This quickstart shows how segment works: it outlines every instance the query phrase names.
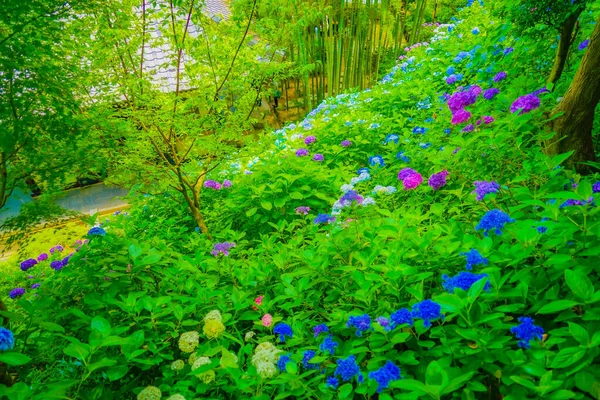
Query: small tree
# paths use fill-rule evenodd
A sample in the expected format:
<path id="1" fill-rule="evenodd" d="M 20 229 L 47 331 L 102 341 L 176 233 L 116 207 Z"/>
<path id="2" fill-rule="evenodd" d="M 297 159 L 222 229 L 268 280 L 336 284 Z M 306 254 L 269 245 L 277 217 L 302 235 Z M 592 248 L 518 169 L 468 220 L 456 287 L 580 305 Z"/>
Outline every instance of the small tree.
<path id="1" fill-rule="evenodd" d="M 144 2 L 136 6 L 134 13 L 126 6 L 120 10 L 107 10 L 97 14 L 99 55 L 94 61 L 95 66 L 107 76 L 106 85 L 98 90 L 94 109 L 102 130 L 123 138 L 112 165 L 113 178 L 122 183 L 137 184 L 141 182 L 150 190 L 160 192 L 170 189 L 180 193 L 197 227 L 210 236 L 202 211 L 202 191 L 208 174 L 221 166 L 226 159 L 243 145 L 252 129 L 253 113 L 257 99 L 256 82 L 285 69 L 286 65 L 269 62 L 274 56 L 263 46 L 248 46 L 250 29 L 254 16 L 254 5 L 247 16 L 236 15 L 217 24 L 202 13 L 203 5 L 200 1 L 187 0 L 178 2 Z M 166 76 L 165 81 L 160 81 L 160 76 Z"/>
<path id="2" fill-rule="evenodd" d="M 596 155 L 593 147 L 592 132 L 595 110 L 600 100 L 600 17 L 592 34 L 586 51 L 569 88 L 559 103 L 552 112 L 551 116 L 555 118 L 550 121 L 549 128 L 560 136 L 558 140 L 549 144 L 548 152 L 552 154 L 559 154 L 573 151 L 573 155 L 569 158 L 569 162 L 581 173 L 589 172 L 589 166 L 584 162 L 596 161 Z"/>

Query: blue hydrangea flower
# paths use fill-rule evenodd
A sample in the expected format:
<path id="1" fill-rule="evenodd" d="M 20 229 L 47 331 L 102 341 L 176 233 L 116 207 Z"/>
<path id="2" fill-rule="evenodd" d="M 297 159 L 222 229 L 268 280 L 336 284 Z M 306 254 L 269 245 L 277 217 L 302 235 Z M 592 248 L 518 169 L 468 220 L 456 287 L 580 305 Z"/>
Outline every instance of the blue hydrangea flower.
<path id="1" fill-rule="evenodd" d="M 294 337 L 293 336 L 292 327 L 285 323 L 278 323 L 274 328 L 273 333 L 281 336 L 279 338 L 281 343 L 285 342 L 286 338 L 284 337 L 288 336 L 290 338 Z"/>
<path id="2" fill-rule="evenodd" d="M 14 346 L 14 338 L 13 333 L 9 330 L 3 327 L 0 327 L 0 351 L 4 351 L 12 349 Z"/>
<path id="3" fill-rule="evenodd" d="M 488 236 L 489 232 L 492 231 L 498 235 L 502 234 L 502 228 L 508 223 L 516 222 L 515 220 L 509 217 L 509 215 L 498 209 L 494 209 L 487 212 L 482 218 L 479 223 L 476 227 L 476 230 L 483 230 L 485 236 Z"/>
<path id="4" fill-rule="evenodd" d="M 449 277 L 448 275 L 442 275 L 443 283 L 443 288 L 450 293 L 454 293 L 454 290 L 458 288 L 463 290 L 468 291 L 473 284 L 481 279 L 488 278 L 488 274 L 474 274 L 470 272 L 463 271 L 453 277 Z M 484 290 L 489 291 L 491 287 L 489 280 L 485 285 Z"/>
<path id="5" fill-rule="evenodd" d="M 422 319 L 426 328 L 431 327 L 431 321 L 439 318 L 443 318 L 443 315 L 441 313 L 441 306 L 437 303 L 429 299 L 420 302 L 415 304 L 412 308 L 412 314 L 413 318 L 418 318 Z"/>
<path id="6" fill-rule="evenodd" d="M 515 334 L 516 338 L 519 339 L 518 345 L 522 348 L 530 348 L 530 341 L 536 338 L 542 341 L 544 330 L 542 327 L 534 325 L 532 317 L 519 317 L 518 320 L 520 324 L 511 328 L 510 331 L 511 333 Z"/>
<path id="7" fill-rule="evenodd" d="M 319 324 L 313 328 L 314 335 L 315 339 L 321 332 L 329 332 L 328 327 L 324 324 Z"/>
<path id="8" fill-rule="evenodd" d="M 443 130 L 444 134 L 448 135 L 451 134 L 451 130 L 452 132 L 451 128 L 447 128 Z"/>
<path id="9" fill-rule="evenodd" d="M 369 330 L 371 327 L 371 320 L 368 314 L 357 316 L 350 316 L 347 325 L 348 328 L 352 327 L 356 327 L 356 335 L 361 336 L 363 332 Z"/>
<path id="10" fill-rule="evenodd" d="M 358 169 L 357 171 L 357 175 L 359 175 L 359 176 L 364 173 L 368 174 L 370 173 L 369 168 L 365 167 Z"/>
<path id="11" fill-rule="evenodd" d="M 315 225 L 323 223 L 330 223 L 335 221 L 335 217 L 334 217 L 329 214 L 319 214 L 313 221 Z"/>
<path id="12" fill-rule="evenodd" d="M 396 380 L 401 379 L 401 371 L 399 367 L 398 367 L 390 361 L 387 361 L 385 365 L 379 369 L 374 371 L 371 371 L 368 375 L 371 380 L 375 380 L 378 384 L 377 392 L 380 393 L 385 389 L 389 388 L 389 383 Z"/>
<path id="13" fill-rule="evenodd" d="M 306 350 L 303 354 L 303 356 L 302 363 L 305 369 L 318 369 L 320 365 L 313 363 L 308 362 L 316 355 L 316 352 L 312 350 Z"/>
<path id="14" fill-rule="evenodd" d="M 405 324 L 411 327 L 414 323 L 413 319 L 413 315 L 411 311 L 405 308 L 403 308 L 398 310 L 391 314 L 390 318 L 392 322 L 392 329 L 399 325 Z"/>
<path id="15" fill-rule="evenodd" d="M 331 376 L 326 379 L 326 386 L 331 388 L 336 390 L 339 384 L 339 383 L 338 379 L 333 376 Z"/>
<path id="16" fill-rule="evenodd" d="M 329 352 L 331 356 L 332 355 L 334 354 L 335 350 L 339 345 L 339 343 L 333 340 L 333 339 L 332 335 L 328 335 L 320 346 L 319 349 L 323 352 Z"/>
<path id="17" fill-rule="evenodd" d="M 350 381 L 354 377 L 360 374 L 360 369 L 356 362 L 356 358 L 353 354 L 345 359 L 338 359 L 337 366 L 335 371 L 335 375 L 339 375 L 343 381 Z"/>
<path id="18" fill-rule="evenodd" d="M 410 161 L 410 157 L 406 156 L 404 151 L 400 151 L 396 156 L 397 159 L 400 159 L 406 163 L 409 163 Z"/>
<path id="19" fill-rule="evenodd" d="M 548 227 L 543 226 L 539 226 L 536 228 L 538 233 L 541 234 L 545 233 L 548 229 Z"/>
<path id="20" fill-rule="evenodd" d="M 413 131 L 414 134 L 425 134 L 426 132 L 426 128 L 424 127 L 418 127 L 418 126 L 414 128 Z"/>
<path id="21" fill-rule="evenodd" d="M 473 266 L 480 265 L 488 265 L 488 259 L 484 257 L 480 254 L 478 250 L 474 249 L 472 249 L 468 252 L 461 252 L 460 255 L 462 256 L 466 256 L 466 269 L 468 270 L 472 270 Z"/>
<path id="22" fill-rule="evenodd" d="M 91 236 L 104 236 L 106 235 L 106 231 L 103 228 L 99 227 L 94 227 L 90 229 L 87 234 Z"/>
<path id="23" fill-rule="evenodd" d="M 384 143 L 386 145 L 390 143 L 391 142 L 395 142 L 393 143 L 398 144 L 399 138 L 400 137 L 396 134 L 388 134 L 384 140 L 383 144 Z"/>
<path id="24" fill-rule="evenodd" d="M 383 157 L 380 155 L 376 155 L 374 156 L 370 156 L 369 159 L 369 163 L 372 167 L 377 166 L 385 167 L 385 163 Z"/>
<path id="25" fill-rule="evenodd" d="M 290 355 L 288 354 L 280 357 L 277 363 L 277 366 L 280 371 L 286 371 L 286 367 L 287 363 L 291 361 Z"/>

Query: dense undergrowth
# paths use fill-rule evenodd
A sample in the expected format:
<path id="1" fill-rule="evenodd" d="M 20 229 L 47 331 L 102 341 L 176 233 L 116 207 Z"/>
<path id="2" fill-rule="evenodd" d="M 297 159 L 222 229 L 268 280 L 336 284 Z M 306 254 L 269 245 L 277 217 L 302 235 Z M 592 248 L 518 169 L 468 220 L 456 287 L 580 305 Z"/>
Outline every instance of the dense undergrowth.
<path id="1" fill-rule="evenodd" d="M 585 49 L 575 51 L 569 71 L 553 92 L 541 90 L 554 53 L 551 45 L 511 36 L 511 25 L 498 22 L 476 4 L 460 12 L 460 20 L 436 28 L 429 43 L 413 48 L 374 89 L 329 99 L 300 123 L 275 132 L 271 141 L 243 150 L 238 161 L 215 173 L 204 191 L 205 211 L 214 239 L 194 230 L 181 199 L 171 192 L 160 196 L 132 196 L 131 210 L 94 229 L 70 257 L 56 250 L 48 260 L 28 263 L 2 284 L 15 349 L 0 354 L 19 382 L 0 391 L 11 399 L 49 398 L 155 399 L 164 398 L 340 398 L 569 399 L 600 398 L 600 284 L 600 215 L 594 198 L 600 190 L 599 178 L 579 176 L 559 166 L 568 155 L 548 157 L 540 150 L 550 137 L 544 128 L 547 112 L 559 101 Z M 580 41 L 590 32 L 595 9 L 581 17 Z M 23 295 L 5 296 L 17 286 L 26 289 Z M 470 112 L 470 119 L 453 125 L 453 108 L 455 121 Z"/>

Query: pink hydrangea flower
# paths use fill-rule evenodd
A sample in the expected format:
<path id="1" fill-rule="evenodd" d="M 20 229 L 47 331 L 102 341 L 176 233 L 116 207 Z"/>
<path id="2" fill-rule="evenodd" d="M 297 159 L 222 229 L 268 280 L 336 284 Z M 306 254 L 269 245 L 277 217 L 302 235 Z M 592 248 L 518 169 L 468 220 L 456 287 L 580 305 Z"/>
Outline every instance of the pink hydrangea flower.
<path id="1" fill-rule="evenodd" d="M 403 181 L 404 189 L 407 190 L 411 190 L 416 188 L 423 182 L 423 178 L 420 173 L 410 174 L 407 178 L 406 177 Z"/>
<path id="2" fill-rule="evenodd" d="M 261 305 L 262 301 L 264 297 L 264 295 L 263 295 L 256 297 L 257 298 L 253 301 L 258 305 Z"/>
<path id="3" fill-rule="evenodd" d="M 269 314 L 265 314 L 262 318 L 262 325 L 265 327 L 270 327 L 272 323 L 272 319 L 273 319 L 271 315 Z"/>
<path id="4" fill-rule="evenodd" d="M 452 117 L 452 124 L 456 125 L 467 121 L 471 117 L 472 113 L 468 111 L 463 109 L 455 112 Z"/>

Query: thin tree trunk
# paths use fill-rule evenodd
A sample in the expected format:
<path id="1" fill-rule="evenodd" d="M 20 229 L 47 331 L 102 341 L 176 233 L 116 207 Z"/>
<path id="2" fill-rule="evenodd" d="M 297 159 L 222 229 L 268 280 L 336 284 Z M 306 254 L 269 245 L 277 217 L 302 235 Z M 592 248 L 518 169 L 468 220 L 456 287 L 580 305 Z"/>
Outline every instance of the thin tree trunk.
<path id="1" fill-rule="evenodd" d="M 556 142 L 547 143 L 547 154 L 559 154 L 574 151 L 568 162 L 580 173 L 588 173 L 590 169 L 584 162 L 597 161 L 593 147 L 592 131 L 595 110 L 600 100 L 600 17 L 591 36 L 590 42 L 579 67 L 568 90 L 561 101 L 552 112 L 551 116 L 561 115 L 549 122 L 549 128 L 559 135 Z"/>
<path id="2" fill-rule="evenodd" d="M 574 31 L 578 18 L 583 9 L 579 8 L 568 16 L 561 30 L 559 43 L 556 52 L 554 63 L 547 83 L 555 84 L 560 78 L 564 69 L 564 68 L 572 42 L 573 31 Z"/>

